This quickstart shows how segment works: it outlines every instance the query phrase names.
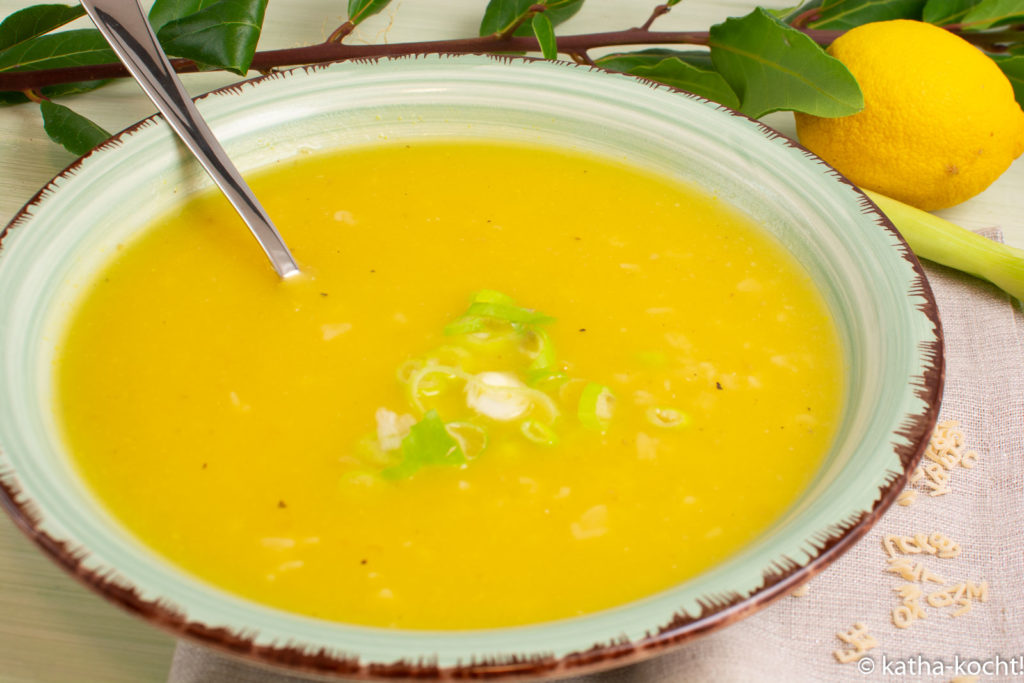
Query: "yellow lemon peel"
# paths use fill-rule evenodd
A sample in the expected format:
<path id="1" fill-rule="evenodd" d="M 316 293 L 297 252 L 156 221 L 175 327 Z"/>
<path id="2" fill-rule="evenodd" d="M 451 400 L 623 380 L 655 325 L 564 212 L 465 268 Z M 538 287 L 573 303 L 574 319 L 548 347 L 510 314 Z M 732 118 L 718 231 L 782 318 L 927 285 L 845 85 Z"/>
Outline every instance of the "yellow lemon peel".
<path id="1" fill-rule="evenodd" d="M 1024 116 L 1007 78 L 990 58 L 962 38 L 936 26 L 906 19 L 866 24 L 843 34 L 827 50 L 852 72 L 864 93 L 865 109 L 858 114 L 834 119 L 796 114 L 797 132 L 802 143 L 858 185 L 928 211 L 954 206 L 983 191 L 1024 151 Z"/>

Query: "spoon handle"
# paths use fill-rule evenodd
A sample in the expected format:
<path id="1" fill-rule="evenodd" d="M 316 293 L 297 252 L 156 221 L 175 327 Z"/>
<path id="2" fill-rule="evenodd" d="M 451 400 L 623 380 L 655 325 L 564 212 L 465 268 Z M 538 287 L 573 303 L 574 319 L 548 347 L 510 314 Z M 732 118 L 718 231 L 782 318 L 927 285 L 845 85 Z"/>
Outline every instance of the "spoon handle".
<path id="1" fill-rule="evenodd" d="M 112 48 L 173 129 L 196 157 L 244 220 L 269 258 L 276 272 L 283 278 L 298 273 L 297 265 L 278 231 L 200 114 L 171 66 L 137 0 L 81 0 L 81 4 Z"/>

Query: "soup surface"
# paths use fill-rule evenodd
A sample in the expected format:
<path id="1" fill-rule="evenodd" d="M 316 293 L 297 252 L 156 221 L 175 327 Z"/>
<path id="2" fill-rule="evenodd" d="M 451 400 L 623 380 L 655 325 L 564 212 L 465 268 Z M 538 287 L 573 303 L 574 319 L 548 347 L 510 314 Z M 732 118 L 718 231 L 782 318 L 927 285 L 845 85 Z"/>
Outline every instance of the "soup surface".
<path id="1" fill-rule="evenodd" d="M 70 320 L 55 366 L 57 409 L 69 448 L 84 478 L 117 519 L 153 550 L 206 581 L 261 603 L 327 619 L 379 626 L 452 629 L 506 626 L 573 616 L 621 604 L 675 585 L 729 557 L 772 524 L 809 483 L 831 441 L 841 408 L 842 360 L 836 331 L 808 276 L 768 235 L 718 199 L 626 164 L 567 151 L 483 142 L 420 142 L 387 145 L 283 162 L 251 179 L 305 273 L 282 283 L 220 195 L 196 197 L 123 248 L 89 288 Z"/>

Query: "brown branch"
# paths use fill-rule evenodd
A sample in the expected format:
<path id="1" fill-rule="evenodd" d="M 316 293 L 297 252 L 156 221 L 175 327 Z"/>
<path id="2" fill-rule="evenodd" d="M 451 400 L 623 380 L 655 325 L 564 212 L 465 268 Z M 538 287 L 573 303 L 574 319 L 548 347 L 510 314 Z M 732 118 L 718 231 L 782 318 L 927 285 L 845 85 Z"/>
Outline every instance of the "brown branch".
<path id="1" fill-rule="evenodd" d="M 327 43 L 339 43 L 355 29 L 356 24 L 349 20 L 348 20 L 332 32 L 325 41 Z"/>
<path id="2" fill-rule="evenodd" d="M 444 53 L 457 54 L 511 52 L 539 52 L 540 48 L 534 36 L 509 36 L 502 38 L 490 36 L 447 40 L 368 45 L 350 45 L 342 43 L 323 43 L 311 46 L 257 52 L 250 66 L 251 71 L 265 72 L 278 67 L 318 64 L 349 59 Z M 589 49 L 624 45 L 662 45 L 669 44 L 708 45 L 710 34 L 706 31 L 659 32 L 636 28 L 626 30 L 559 37 L 558 46 L 563 53 L 585 54 Z M 30 71 L 0 72 L 0 91 L 17 91 L 34 90 L 53 85 L 85 81 L 127 77 L 128 73 L 120 63 L 102 64 Z M 953 31 L 974 44 L 994 45 L 1021 40 L 1021 33 L 1010 30 L 988 33 Z M 827 45 L 844 32 L 836 30 L 803 30 L 805 34 L 821 45 Z M 178 73 L 191 73 L 200 70 L 191 60 L 173 59 L 172 64 Z"/>
<path id="3" fill-rule="evenodd" d="M 656 6 L 655 6 L 651 14 L 644 24 L 639 27 L 641 30 L 648 31 L 656 19 L 670 12 L 671 8 L 666 4 L 661 4 Z"/>
<path id="4" fill-rule="evenodd" d="M 369 45 L 356 45 L 325 43 L 309 46 L 256 52 L 249 70 L 262 71 L 272 68 L 322 63 L 361 58 L 445 53 L 460 54 L 479 53 L 539 51 L 539 45 L 533 36 L 512 36 L 500 38 L 491 35 L 481 37 L 447 40 Z M 64 83 L 125 77 L 129 75 L 121 63 L 102 64 L 30 71 L 0 73 L 0 91 L 26 90 Z M 620 31 L 559 37 L 559 49 L 565 52 L 584 51 L 596 47 L 637 44 L 656 44 L 677 43 L 707 45 L 708 32 L 654 32 L 637 29 L 628 29 Z M 200 70 L 191 60 L 175 59 L 170 61 L 178 73 L 192 73 Z"/>
<path id="5" fill-rule="evenodd" d="M 547 9 L 546 5 L 540 4 L 534 4 L 528 10 L 518 17 L 515 21 L 498 32 L 494 34 L 494 38 L 501 40 L 506 39 L 514 35 L 516 30 L 528 19 L 531 19 L 534 15 Z"/>
<path id="6" fill-rule="evenodd" d="M 804 30 L 807 24 L 819 18 L 820 14 L 820 8 L 812 8 L 796 16 L 790 24 L 791 26 L 800 30 Z"/>

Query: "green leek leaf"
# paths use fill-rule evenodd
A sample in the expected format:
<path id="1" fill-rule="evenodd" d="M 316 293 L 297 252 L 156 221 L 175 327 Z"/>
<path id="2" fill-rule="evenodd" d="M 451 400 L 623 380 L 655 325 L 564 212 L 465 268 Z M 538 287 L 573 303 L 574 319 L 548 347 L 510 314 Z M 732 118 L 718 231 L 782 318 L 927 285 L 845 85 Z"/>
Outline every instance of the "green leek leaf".
<path id="1" fill-rule="evenodd" d="M 44 129 L 50 138 L 63 146 L 69 151 L 76 155 L 83 155 L 102 142 L 110 137 L 110 133 L 88 119 L 65 106 L 48 101 L 44 101 L 40 104 L 44 125 Z"/>
<path id="2" fill-rule="evenodd" d="M 79 6 L 71 6 L 56 4 L 44 4 L 31 6 L 15 12 L 4 19 L 0 26 L 0 52 L 33 38 L 43 35 L 84 15 L 85 11 Z"/>
<path id="3" fill-rule="evenodd" d="M 754 118 L 779 110 L 790 110 L 828 117 L 846 116 L 859 112 L 864 106 L 863 97 L 857 82 L 843 64 L 826 53 L 809 37 L 800 31 L 787 26 L 759 7 L 743 18 L 732 18 L 710 28 L 710 45 L 713 64 L 740 98 L 740 111 Z"/>

